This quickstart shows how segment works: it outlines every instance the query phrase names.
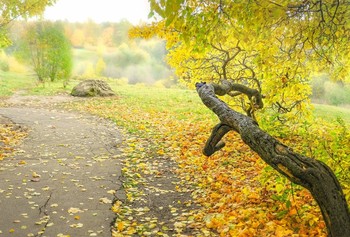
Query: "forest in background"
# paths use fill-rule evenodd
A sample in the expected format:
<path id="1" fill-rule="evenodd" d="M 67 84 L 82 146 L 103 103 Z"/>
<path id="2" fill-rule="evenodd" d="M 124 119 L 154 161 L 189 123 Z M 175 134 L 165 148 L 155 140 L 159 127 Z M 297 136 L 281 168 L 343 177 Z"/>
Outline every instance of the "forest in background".
<path id="1" fill-rule="evenodd" d="M 128 32 L 133 25 L 127 21 L 123 21 L 116 23 L 107 23 L 98 24 L 90 20 L 90 21 L 82 23 L 72 23 L 65 21 L 58 21 L 54 23 L 64 30 L 65 35 L 71 44 L 73 53 L 73 65 L 72 78 L 94 78 L 103 77 L 120 79 L 127 83 L 131 84 L 142 83 L 150 85 L 156 83 L 161 86 L 170 87 L 176 83 L 175 75 L 164 59 L 167 52 L 164 40 L 153 38 L 149 40 L 139 39 L 129 41 Z M 9 29 L 11 39 L 13 44 L 5 49 L 0 55 L 0 70 L 24 73 L 30 73 L 30 68 L 21 62 L 16 55 L 21 50 L 20 45 L 24 35 L 30 26 L 38 22 L 14 21 Z"/>
<path id="2" fill-rule="evenodd" d="M 176 75 L 167 63 L 165 59 L 167 52 L 164 40 L 157 38 L 147 39 L 129 39 L 128 32 L 133 25 L 126 20 L 116 23 L 109 22 L 98 24 L 91 20 L 83 23 L 73 23 L 66 21 L 56 21 L 55 24 L 59 25 L 63 30 L 72 47 L 73 55 L 73 67 L 72 78 L 80 79 L 93 78 L 111 78 L 118 79 L 123 83 L 133 84 L 142 83 L 149 85 L 154 85 L 167 87 L 178 86 Z M 312 81 L 312 98 L 315 103 L 327 104 L 347 107 L 350 103 L 350 85 L 343 83 L 337 83 L 330 81 L 326 74 L 321 74 L 314 77 Z M 30 67 L 17 59 L 16 55 L 20 50 L 20 46 L 23 36 L 29 27 L 37 22 L 14 21 L 9 29 L 13 44 L 3 50 L 0 54 L 0 70 L 22 73 L 32 73 Z"/>
<path id="3" fill-rule="evenodd" d="M 157 154 L 175 158 L 181 169 L 178 173 L 186 175 L 182 179 L 186 184 L 193 181 L 193 185 L 199 188 L 199 192 L 193 192 L 193 198 L 200 203 L 205 210 L 197 216 L 192 216 L 187 220 L 199 220 L 198 228 L 205 226 L 218 232 L 223 236 L 241 236 L 245 235 L 254 236 L 287 236 L 296 234 L 300 236 L 325 236 L 325 224 L 321 221 L 321 215 L 309 193 L 299 187 L 294 187 L 284 176 L 294 178 L 288 162 L 275 164 L 279 159 L 272 160 L 273 166 L 264 166 L 261 160 L 244 145 L 239 134 L 228 134 L 229 145 L 208 159 L 204 159 L 201 150 L 206 139 L 211 123 L 202 118 L 209 117 L 201 107 L 190 106 L 187 112 L 183 110 L 184 106 L 177 103 L 155 112 L 155 108 L 168 99 L 172 102 L 183 102 L 188 105 L 195 100 L 181 97 L 180 92 L 187 93 L 194 93 L 190 90 L 174 90 L 126 85 L 120 86 L 113 83 L 120 91 L 118 95 L 131 101 L 129 105 L 124 107 L 117 107 L 125 104 L 115 100 L 90 100 L 89 104 L 77 105 L 78 109 L 116 120 L 119 126 L 128 128 L 129 132 L 138 132 L 148 138 L 155 134 L 154 140 L 157 145 L 161 144 L 159 149 L 152 148 Z M 202 15 L 195 11 L 191 14 L 178 15 L 175 19 L 173 9 L 167 5 L 162 15 L 170 15 L 165 23 L 170 28 L 167 42 L 171 42 L 173 47 L 168 47 L 173 56 L 172 66 L 186 73 L 184 79 L 189 81 L 188 85 L 192 87 L 195 81 L 203 80 L 207 82 L 214 79 L 211 73 L 216 73 L 220 75 L 220 70 L 223 69 L 224 78 L 232 78 L 231 74 L 226 74 L 225 65 L 235 57 L 224 57 L 232 52 L 242 53 L 240 46 L 264 57 L 255 57 L 257 54 L 247 55 L 245 49 L 241 58 L 236 58 L 238 63 L 241 63 L 242 70 L 248 70 L 258 86 L 259 94 L 253 97 L 247 93 L 251 106 L 246 111 L 251 112 L 255 107 L 262 108 L 262 103 L 258 103 L 263 97 L 265 105 L 277 106 L 277 112 L 285 113 L 297 108 L 296 116 L 301 111 L 310 113 L 311 107 L 298 106 L 305 100 L 309 104 L 310 88 L 310 82 L 305 76 L 317 71 L 318 62 L 306 67 L 304 63 L 308 61 L 309 57 L 303 58 L 297 57 L 289 58 L 283 55 L 285 47 L 294 46 L 293 40 L 299 40 L 293 35 L 289 35 L 284 25 L 280 26 L 281 32 L 276 31 L 270 32 L 269 27 L 260 28 L 262 22 L 269 22 L 275 18 L 286 17 L 288 23 L 294 23 L 288 19 L 295 6 L 285 6 L 291 8 L 290 12 L 277 11 L 267 2 L 266 7 L 272 14 L 261 14 L 261 6 L 251 5 L 250 10 L 258 14 L 246 15 L 246 5 L 241 5 L 241 9 L 222 5 L 220 0 L 219 8 L 230 10 L 233 19 L 241 14 L 244 21 L 224 21 L 232 24 L 230 29 L 219 28 L 227 24 L 219 24 L 212 29 L 213 33 L 209 35 L 204 32 L 201 24 L 208 26 L 208 21 L 203 21 L 206 16 L 209 22 L 213 18 L 211 9 L 208 9 L 208 15 Z M 293 149 L 288 150 L 276 143 L 271 146 L 281 156 L 295 151 L 303 155 L 323 161 L 333 170 L 336 177 L 342 185 L 346 199 L 349 201 L 350 194 L 348 172 L 343 172 L 349 169 L 349 138 L 348 125 L 342 117 L 338 116 L 329 123 L 301 114 L 298 121 L 294 115 L 286 117 L 290 120 L 281 120 L 278 114 L 265 109 L 259 120 L 262 128 L 282 142 Z M 105 54 L 107 49 L 109 53 L 115 48 L 122 48 L 121 44 L 110 46 L 104 43 L 94 44 L 88 40 L 88 35 L 83 35 L 83 44 L 74 46 L 74 71 L 73 78 L 104 77 L 106 67 Z M 334 104 L 344 105 L 349 95 L 346 81 L 330 82 L 327 76 L 320 74 L 311 82 L 314 100 L 320 102 L 330 101 Z M 185 40 L 199 40 L 199 49 L 206 50 L 209 43 L 218 41 L 218 45 L 200 59 L 203 63 L 214 62 L 209 67 L 198 62 L 192 61 L 192 65 L 187 63 L 199 56 L 198 49 L 189 54 L 188 44 L 183 44 L 183 48 L 174 53 L 181 42 L 174 36 L 173 32 L 182 32 Z M 127 205 L 120 208 L 120 204 L 116 203 L 114 207 L 118 216 L 115 225 L 116 237 L 120 233 L 136 233 L 134 226 L 140 226 L 135 222 L 130 222 L 127 216 L 118 215 L 128 209 Z M 321 46 L 330 38 L 323 38 L 334 32 L 326 27 L 321 29 L 318 40 Z M 3 57 L 5 58 L 4 69 L 10 72 L 12 65 L 8 63 L 7 57 L 16 56 L 16 50 L 11 51 L 9 47 Z M 181 22 L 170 26 L 173 19 L 179 20 L 179 16 L 197 16 L 197 21 Z M 295 66 L 294 62 L 302 63 L 302 67 L 296 66 L 300 73 L 294 72 L 294 77 L 290 75 L 288 65 Z M 87 59 L 86 64 L 82 64 L 85 69 L 79 72 L 77 55 L 82 55 L 80 59 Z M 129 48 L 136 49 L 141 39 L 125 43 Z M 261 73 L 257 74 L 247 62 L 261 67 L 261 72 L 265 73 L 265 79 Z M 220 129 L 228 123 L 235 131 L 243 131 L 243 129 L 235 129 L 235 125 L 224 121 L 216 127 Z M 277 38 L 281 40 L 275 44 L 275 51 L 271 51 L 269 41 Z M 247 81 L 242 80 L 241 71 L 236 73 L 237 79 L 241 80 L 242 86 L 247 86 Z M 227 48 L 222 47 L 221 42 L 226 43 L 227 37 L 233 37 L 232 41 L 227 43 Z M 167 1 L 179 8 L 184 6 L 177 1 Z M 238 28 L 236 23 L 244 25 L 243 32 L 235 32 Z M 277 53 L 281 53 L 281 64 L 275 63 Z M 225 64 L 218 71 L 217 57 Z M 162 97 L 154 98 L 154 104 L 150 103 L 150 97 L 159 95 L 163 91 Z M 88 57 L 87 50 L 94 53 L 96 61 Z M 140 148 L 140 154 L 144 154 L 144 148 L 135 146 L 134 140 L 130 147 Z M 334 228 L 334 224 L 326 226 L 338 230 L 349 224 L 337 225 L 341 228 Z M 134 84 L 128 76 L 120 80 Z M 194 120 L 194 110 L 199 108 L 198 118 Z M 304 20 L 304 12 L 301 16 L 296 14 L 296 20 Z M 133 93 L 125 94 L 127 87 L 133 88 Z M 191 12 L 192 5 L 185 8 L 184 13 Z M 279 171 L 282 177 L 272 172 L 272 167 Z M 241 107 L 245 108 L 244 98 L 240 97 Z M 300 30 L 300 25 L 292 25 L 291 29 Z M 160 37 L 164 32 L 161 23 L 159 27 Z M 113 64 L 122 67 L 119 61 L 113 59 Z M 149 108 L 145 109 L 144 98 L 147 98 Z M 334 38 L 342 36 L 342 32 L 337 31 Z M 306 24 L 306 29 L 316 27 L 312 24 Z M 235 71 L 238 64 L 232 64 L 231 70 Z M 138 70 L 129 64 L 124 64 L 129 66 L 133 72 Z M 148 173 L 140 171 L 139 179 Z M 337 81 L 336 74 L 331 72 L 333 80 Z M 260 86 L 264 89 L 264 93 L 269 92 L 268 96 L 263 95 Z M 315 45 L 309 44 L 312 49 L 318 51 Z M 171 90 L 175 93 L 173 99 L 170 99 Z M 309 56 L 310 51 L 305 49 L 305 56 Z M 181 109 L 172 114 L 171 109 Z M 266 136 L 256 136 L 263 141 Z M 260 33 L 271 32 L 275 34 L 267 35 Z M 206 87 L 202 82 L 197 88 Z M 331 114 L 331 110 L 325 109 L 326 114 Z M 330 215 L 325 215 L 326 224 Z M 132 190 L 129 201 L 133 201 Z M 131 106 L 140 106 L 140 109 L 135 109 Z M 307 170 L 304 165 L 301 173 Z M 335 53 L 344 51 L 334 49 Z M 222 144 L 218 146 L 213 148 L 223 148 Z M 103 35 L 100 30 L 98 39 Z M 140 155 L 139 160 L 143 160 L 144 156 Z M 202 1 L 198 1 L 199 6 L 204 3 Z M 343 79 L 349 76 L 343 73 Z M 163 144 L 157 138 L 167 142 Z M 256 128 L 256 123 L 249 127 Z M 207 72 L 208 67 L 214 71 Z M 315 184 L 326 184 L 321 181 Z M 215 18 L 220 22 L 223 18 Z M 256 38 L 263 41 L 255 42 Z M 255 21 L 257 16 L 261 21 Z M 318 18 L 310 17 L 312 21 Z M 126 112 L 124 116 L 119 111 Z M 247 143 L 250 139 L 242 140 Z M 325 9 L 321 6 L 321 13 Z M 304 30 L 300 33 L 304 37 Z M 67 37 L 72 45 L 71 38 Z M 179 78 L 183 75 L 178 72 Z M 295 157 L 290 156 L 288 161 Z M 251 34 L 253 29 L 256 34 Z M 321 23 L 325 23 L 323 17 Z M 268 64 L 265 60 L 271 60 Z M 131 169 L 134 175 L 135 169 Z M 313 188 L 315 182 L 311 182 Z M 126 71 L 122 70 L 123 76 Z M 158 64 L 163 62 L 157 60 Z M 197 74 L 192 72 L 198 70 Z M 20 89 L 24 88 L 22 83 Z M 342 192 L 331 192 L 337 194 Z M 31 79 L 35 80 L 34 75 Z M 189 118 L 185 119 L 186 114 Z M 231 33 L 240 33 L 235 35 Z M 263 149 L 267 147 L 263 145 Z"/>

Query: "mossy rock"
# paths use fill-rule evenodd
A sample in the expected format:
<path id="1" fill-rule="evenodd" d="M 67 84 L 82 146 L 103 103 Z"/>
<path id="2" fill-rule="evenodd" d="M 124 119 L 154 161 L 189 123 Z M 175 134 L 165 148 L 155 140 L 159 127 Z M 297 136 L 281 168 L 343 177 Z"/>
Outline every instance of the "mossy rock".
<path id="1" fill-rule="evenodd" d="M 104 97 L 109 96 L 113 96 L 116 94 L 115 93 L 107 83 L 107 82 L 100 80 L 86 80 L 81 82 L 73 88 L 71 94 L 72 96 L 85 97 L 91 97 L 100 96 Z"/>

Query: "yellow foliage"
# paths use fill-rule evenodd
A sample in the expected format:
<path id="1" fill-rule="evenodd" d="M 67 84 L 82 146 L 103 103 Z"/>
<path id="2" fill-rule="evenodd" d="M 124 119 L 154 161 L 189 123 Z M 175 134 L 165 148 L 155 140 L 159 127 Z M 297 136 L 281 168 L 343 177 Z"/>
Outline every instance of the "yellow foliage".
<path id="1" fill-rule="evenodd" d="M 7 46 L 11 43 L 5 32 L 4 33 L 3 28 L 13 20 L 20 16 L 23 18 L 29 17 L 41 14 L 44 10 L 46 6 L 50 6 L 56 2 L 56 0 L 13 0 L 9 1 L 0 1 L 0 27 L 1 25 L 0 34 L 0 48 L 6 46 Z"/>
<path id="2" fill-rule="evenodd" d="M 322 7 L 328 11 L 328 16 L 322 16 L 311 12 L 319 12 L 317 4 L 306 7 L 307 2 L 300 0 L 292 2 L 284 0 L 277 3 L 266 0 L 260 1 L 213 1 L 209 2 L 196 0 L 190 1 L 155 1 L 150 1 L 151 11 L 157 13 L 162 16 L 164 20 L 148 25 L 137 26 L 130 30 L 129 37 L 134 38 L 140 37 L 149 38 L 156 36 L 166 39 L 168 52 L 167 61 L 174 69 L 181 82 L 193 89 L 196 82 L 202 81 L 211 82 L 218 82 L 222 79 L 232 79 L 237 82 L 258 90 L 265 96 L 264 101 L 266 108 L 264 112 L 276 118 L 272 123 L 298 123 L 302 120 L 310 120 L 310 102 L 308 98 L 311 93 L 309 82 L 311 73 L 319 71 L 328 71 L 332 77 L 342 81 L 349 77 L 349 64 L 350 46 L 347 42 L 350 37 L 350 25 L 346 23 L 345 15 L 350 11 L 350 6 L 342 1 L 337 5 L 330 2 L 322 2 Z M 223 98 L 232 105 L 243 109 L 250 103 L 247 97 Z M 344 28 L 334 27 L 333 13 L 340 17 L 336 21 L 342 22 Z M 304 15 L 296 10 L 300 8 L 292 6 L 303 6 L 309 10 L 310 14 Z"/>
<path id="3" fill-rule="evenodd" d="M 101 76 L 103 71 L 106 69 L 106 64 L 103 59 L 104 58 L 100 57 L 99 58 L 96 64 L 96 68 L 95 71 L 97 75 Z"/>
<path id="4" fill-rule="evenodd" d="M 113 99 L 100 99 L 93 101 L 87 101 L 75 107 L 115 120 L 119 126 L 126 126 L 128 130 L 133 131 L 130 139 L 125 135 L 128 144 L 126 152 L 132 159 L 124 164 L 123 174 L 132 176 L 132 178 L 140 181 L 151 174 L 157 175 L 163 170 L 153 170 L 148 167 L 157 162 L 157 157 L 161 154 L 161 158 L 170 158 L 177 162 L 176 173 L 182 181 L 171 191 L 178 192 L 186 190 L 181 184 L 190 185 L 194 188 L 190 190 L 196 204 L 200 204 L 200 208 L 191 216 L 194 222 L 191 228 L 202 231 L 202 236 L 213 234 L 213 236 L 309 236 L 319 237 L 327 235 L 321 213 L 311 195 L 308 191 L 294 187 L 291 193 L 290 182 L 281 180 L 281 176 L 272 175 L 268 177 L 268 183 L 262 181 L 266 166 L 257 155 L 252 152 L 242 141 L 239 135 L 230 132 L 226 136 L 226 146 L 217 153 L 208 158 L 202 155 L 201 151 L 215 120 L 204 117 L 199 102 L 192 91 L 185 91 L 133 86 L 134 93 L 126 93 L 131 87 L 120 88 L 121 98 L 117 101 Z M 291 144 L 297 150 L 308 147 L 302 142 L 309 143 L 317 142 L 317 138 L 321 137 L 330 145 L 334 146 L 329 135 L 329 131 L 335 131 L 335 137 L 343 148 L 339 152 L 343 151 L 349 147 L 349 135 L 344 131 L 337 136 L 339 128 L 333 127 L 304 125 L 310 129 L 306 132 L 311 136 L 309 141 L 300 135 L 285 136 L 283 143 Z M 124 225 L 119 223 L 119 228 L 124 230 L 119 234 L 118 224 L 115 225 L 113 235 L 135 233 L 135 228 L 139 223 L 128 220 L 128 215 L 122 215 L 126 212 L 131 212 L 127 204 L 117 202 L 115 208 L 118 218 L 117 223 L 124 221 Z M 134 201 L 140 193 L 137 189 L 126 189 L 128 200 Z M 145 157 L 150 139 L 155 141 L 157 145 L 151 148 L 151 156 L 148 161 Z M 134 101 L 142 101 L 145 97 L 148 101 L 147 105 Z M 194 97 L 184 97 L 190 93 Z M 137 166 L 132 166 L 132 162 L 136 162 Z M 148 221 L 147 226 L 152 226 Z M 311 151 L 302 150 L 307 153 Z M 163 96 L 158 95 L 164 92 Z M 345 179 L 344 184 L 348 183 Z"/>

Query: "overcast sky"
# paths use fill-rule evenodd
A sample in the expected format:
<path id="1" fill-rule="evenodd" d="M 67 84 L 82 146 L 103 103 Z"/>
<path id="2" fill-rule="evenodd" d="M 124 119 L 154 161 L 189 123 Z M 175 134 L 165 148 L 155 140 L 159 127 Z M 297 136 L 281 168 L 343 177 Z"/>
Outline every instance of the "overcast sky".
<path id="1" fill-rule="evenodd" d="M 52 20 L 66 20 L 74 22 L 78 21 L 81 22 L 91 19 L 97 23 L 109 21 L 112 22 L 118 22 L 123 19 L 127 20 L 133 24 L 137 24 L 141 21 L 148 21 L 149 5 L 148 0 L 57 0 L 56 4 L 51 7 L 47 7 L 44 15 L 45 19 Z"/>

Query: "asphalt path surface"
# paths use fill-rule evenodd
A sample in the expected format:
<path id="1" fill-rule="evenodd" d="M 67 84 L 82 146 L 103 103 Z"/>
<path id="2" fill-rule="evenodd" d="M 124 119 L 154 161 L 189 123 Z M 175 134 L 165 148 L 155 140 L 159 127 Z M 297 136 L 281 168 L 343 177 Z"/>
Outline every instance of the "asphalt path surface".
<path id="1" fill-rule="evenodd" d="M 62 236 L 78 237 L 83 236 L 111 236 L 111 230 L 110 226 L 115 216 L 111 210 L 112 202 L 117 199 L 123 199 L 122 184 L 120 180 L 121 174 L 118 146 L 121 142 L 121 137 L 115 125 L 105 120 L 92 116 L 41 108 L 19 106 L 19 107 L 0 108 L 0 116 L 8 118 L 15 123 L 28 129 L 28 136 L 17 148 L 17 152 L 12 156 L 1 161 L 0 168 L 0 236 L 15 236 L 19 237 L 34 236 L 45 236 L 49 237 Z"/>

